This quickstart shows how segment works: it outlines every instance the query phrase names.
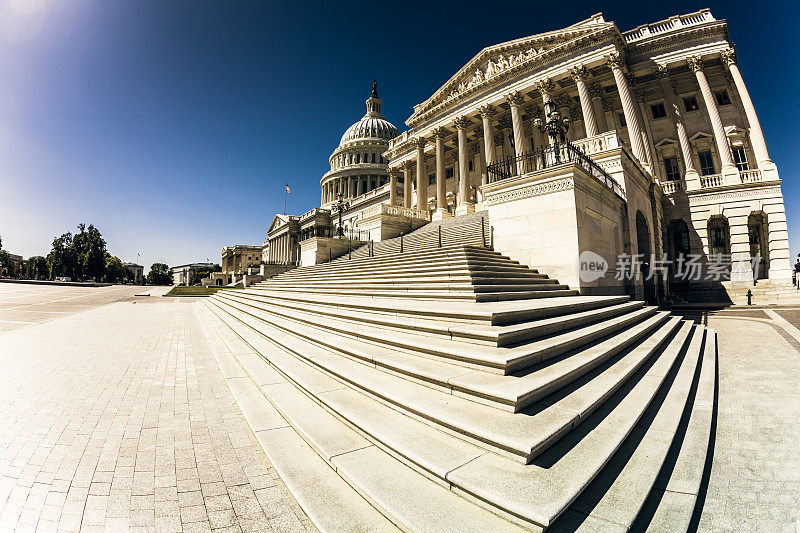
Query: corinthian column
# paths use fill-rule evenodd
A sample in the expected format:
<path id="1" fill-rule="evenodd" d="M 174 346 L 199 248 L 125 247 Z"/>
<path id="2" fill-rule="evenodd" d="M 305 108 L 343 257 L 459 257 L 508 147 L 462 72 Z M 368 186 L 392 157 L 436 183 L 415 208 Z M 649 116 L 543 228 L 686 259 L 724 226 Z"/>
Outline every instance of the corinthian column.
<path id="1" fill-rule="evenodd" d="M 621 100 L 624 114 L 627 125 L 630 142 L 635 156 L 643 165 L 647 165 L 647 158 L 641 135 L 642 130 L 639 122 L 634 103 L 626 77 L 622 69 L 624 61 L 618 52 L 614 52 L 608 57 L 607 62 L 612 71 Z"/>
<path id="2" fill-rule="evenodd" d="M 495 153 L 494 135 L 493 130 L 492 117 L 494 114 L 494 110 L 490 105 L 485 105 L 478 109 L 482 118 L 483 128 L 483 141 L 485 162 L 486 166 L 490 165 L 494 163 Z"/>
<path id="3" fill-rule="evenodd" d="M 397 177 L 399 174 L 399 170 L 396 168 L 388 168 L 389 178 L 389 206 L 397 206 Z"/>
<path id="4" fill-rule="evenodd" d="M 766 170 L 775 170 L 775 165 L 771 160 L 768 152 L 761 126 L 752 101 L 735 59 L 735 55 L 733 50 L 729 49 L 721 52 L 722 60 L 729 70 L 742 102 L 750 128 L 749 134 L 751 143 L 757 160 L 757 165 L 759 169 Z"/>
<path id="5" fill-rule="evenodd" d="M 456 213 L 458 215 L 474 212 L 474 205 L 469 199 L 469 183 L 470 179 L 468 167 L 468 159 L 467 136 L 466 131 L 471 123 L 466 117 L 458 117 L 454 123 L 457 130 L 458 146 L 458 165 L 459 169 L 458 184 L 458 199 Z"/>
<path id="6" fill-rule="evenodd" d="M 594 83 L 589 88 L 589 92 L 592 102 L 592 107 L 596 121 L 596 125 L 598 129 L 598 133 L 602 133 L 608 131 L 604 113 L 602 101 L 603 91 L 601 84 Z"/>
<path id="7" fill-rule="evenodd" d="M 703 70 L 702 59 L 698 56 L 693 56 L 687 59 L 688 65 L 695 74 L 706 108 L 709 114 L 716 143 L 722 165 L 722 172 L 724 181 L 732 183 L 738 181 L 738 173 L 716 103 L 715 99 Z"/>
<path id="8" fill-rule="evenodd" d="M 451 216 L 447 210 L 446 197 L 446 177 L 444 155 L 444 139 L 449 133 L 445 128 L 441 127 L 434 131 L 435 139 L 436 173 L 436 210 L 433 215 L 432 220 L 440 220 Z"/>
<path id="9" fill-rule="evenodd" d="M 595 119 L 592 102 L 587 85 L 585 80 L 588 78 L 588 73 L 585 67 L 576 67 L 571 70 L 571 74 L 576 83 L 580 100 L 585 129 L 586 137 L 592 137 L 598 134 L 597 124 Z"/>
<path id="10" fill-rule="evenodd" d="M 412 190 L 412 179 L 413 174 L 412 171 L 412 163 L 409 161 L 407 161 L 404 166 L 404 197 L 403 204 L 405 208 L 411 208 L 412 206 L 411 202 Z"/>
<path id="11" fill-rule="evenodd" d="M 427 141 L 423 138 L 416 139 L 417 155 L 417 206 L 417 210 L 421 211 L 427 215 L 428 211 L 428 198 L 427 187 L 428 183 L 426 173 L 424 155 L 424 151 Z"/>
<path id="12" fill-rule="evenodd" d="M 687 189 L 695 189 L 700 187 L 699 175 L 694 167 L 691 148 L 685 126 L 685 122 L 681 108 L 678 104 L 673 85 L 669 77 L 669 68 L 665 65 L 659 65 L 655 72 L 660 81 L 665 98 L 667 102 L 668 113 L 675 127 L 680 147 L 685 170 L 684 174 L 684 178 L 686 182 Z"/>
<path id="13" fill-rule="evenodd" d="M 550 101 L 552 101 L 552 97 L 551 93 L 555 88 L 555 86 L 551 80 L 545 79 L 546 80 L 541 80 L 535 83 L 536 88 L 538 89 L 541 94 L 542 98 L 542 104 L 545 105 Z M 549 143 L 549 138 L 546 134 L 541 136 L 542 144 L 542 148 L 545 148 Z M 546 115 L 544 118 L 545 122 L 549 119 Z"/>
<path id="14" fill-rule="evenodd" d="M 517 158 L 516 164 L 517 166 L 517 174 L 521 175 L 525 173 L 525 162 L 522 156 L 525 152 L 525 145 L 526 145 L 522 122 L 522 116 L 521 107 L 524 102 L 524 98 L 518 91 L 507 96 L 507 100 L 510 106 L 511 112 L 515 151 Z"/>

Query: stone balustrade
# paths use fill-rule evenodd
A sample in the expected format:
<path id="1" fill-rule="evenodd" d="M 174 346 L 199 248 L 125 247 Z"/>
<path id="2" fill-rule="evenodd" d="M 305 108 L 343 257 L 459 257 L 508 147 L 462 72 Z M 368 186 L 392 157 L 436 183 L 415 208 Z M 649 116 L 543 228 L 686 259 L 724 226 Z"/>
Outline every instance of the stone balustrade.
<path id="1" fill-rule="evenodd" d="M 723 184 L 723 178 L 722 174 L 713 174 L 711 175 L 700 176 L 700 180 L 701 188 L 706 188 L 721 187 Z"/>
<path id="2" fill-rule="evenodd" d="M 380 215 L 403 216 L 403 217 L 420 219 L 429 221 L 430 219 L 428 212 L 401 206 L 392 206 L 388 204 L 382 203 L 363 210 L 359 214 L 360 219 L 365 219 Z"/>
<path id="3" fill-rule="evenodd" d="M 661 183 L 662 189 L 665 194 L 673 194 L 683 190 L 683 185 L 681 181 L 666 181 Z"/>
<path id="4" fill-rule="evenodd" d="M 616 131 L 612 130 L 590 137 L 572 141 L 572 144 L 586 154 L 589 155 L 620 147 L 622 143 Z"/>
<path id="5" fill-rule="evenodd" d="M 755 169 L 749 170 L 740 171 L 740 177 L 742 183 L 752 183 L 762 181 L 763 177 L 762 171 L 759 169 Z"/>
<path id="6" fill-rule="evenodd" d="M 698 25 L 716 20 L 707 8 L 690 14 L 676 16 L 657 22 L 641 26 L 632 30 L 623 33 L 623 37 L 626 43 L 631 43 L 674 30 L 682 27 Z"/>

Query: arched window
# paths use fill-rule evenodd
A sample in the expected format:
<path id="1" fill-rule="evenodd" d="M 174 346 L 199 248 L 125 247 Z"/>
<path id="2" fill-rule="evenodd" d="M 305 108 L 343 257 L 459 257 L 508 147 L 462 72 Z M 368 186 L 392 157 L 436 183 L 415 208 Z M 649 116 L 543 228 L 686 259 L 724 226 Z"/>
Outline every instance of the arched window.
<path id="1" fill-rule="evenodd" d="M 754 279 L 766 279 L 769 266 L 769 252 L 766 239 L 767 231 L 767 215 L 760 211 L 751 213 L 748 218 L 748 232 L 750 248 L 750 254 L 753 267 Z"/>
<path id="2" fill-rule="evenodd" d="M 356 155 L 356 163 L 360 163 L 361 161 L 360 156 L 361 158 L 361 154 L 360 153 Z"/>
<path id="3" fill-rule="evenodd" d="M 670 222 L 668 229 L 670 250 L 673 261 L 678 259 L 681 255 L 686 256 L 691 253 L 688 226 L 684 220 L 676 219 Z"/>
<path id="4" fill-rule="evenodd" d="M 374 153 L 372 153 L 372 162 L 373 164 L 376 163 L 376 154 Z"/>
<path id="5" fill-rule="evenodd" d="M 722 215 L 713 216 L 709 219 L 707 228 L 708 232 L 708 237 L 709 255 L 713 257 L 718 256 L 726 255 L 730 253 L 729 225 L 727 219 Z"/>

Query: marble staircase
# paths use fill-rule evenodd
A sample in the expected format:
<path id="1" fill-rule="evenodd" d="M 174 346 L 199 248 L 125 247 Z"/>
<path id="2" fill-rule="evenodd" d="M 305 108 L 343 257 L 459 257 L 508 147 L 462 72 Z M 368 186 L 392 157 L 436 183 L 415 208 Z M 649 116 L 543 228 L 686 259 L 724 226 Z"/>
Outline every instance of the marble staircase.
<path id="1" fill-rule="evenodd" d="M 217 360 L 247 420 L 274 465 L 315 525 L 323 531 L 495 531 L 544 530 L 594 531 L 687 529 L 695 506 L 710 437 L 717 341 L 712 331 L 623 296 L 584 297 L 553 279 L 481 246 L 439 244 L 434 245 L 372 256 L 365 255 L 292 270 L 243 290 L 220 292 L 196 305 Z"/>

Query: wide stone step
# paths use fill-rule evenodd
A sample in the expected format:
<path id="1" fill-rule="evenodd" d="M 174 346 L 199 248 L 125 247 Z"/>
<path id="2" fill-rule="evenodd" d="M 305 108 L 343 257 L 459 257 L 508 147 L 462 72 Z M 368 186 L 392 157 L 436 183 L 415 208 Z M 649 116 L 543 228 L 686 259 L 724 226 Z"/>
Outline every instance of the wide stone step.
<path id="1" fill-rule="evenodd" d="M 505 256 L 486 248 L 458 245 L 417 251 L 400 252 L 376 257 L 353 257 L 349 259 L 345 256 L 336 259 L 328 263 L 300 267 L 296 270 L 309 271 L 319 270 L 329 267 L 336 267 L 348 265 L 390 265 L 405 262 L 417 262 L 434 259 L 442 260 L 453 259 L 465 259 L 486 260 L 490 261 L 502 259 L 513 262 Z"/>
<path id="2" fill-rule="evenodd" d="M 394 298 L 386 300 L 364 296 L 332 296 L 321 299 L 313 292 L 291 292 L 287 291 L 273 292 L 266 288 L 254 287 L 238 291 L 238 294 L 250 294 L 275 299 L 304 303 L 310 303 L 345 310 L 367 311 L 389 316 L 408 317 L 424 317 L 438 320 L 445 319 L 451 322 L 503 325 L 516 324 L 520 322 L 547 318 L 621 304 L 629 301 L 629 296 L 582 296 L 556 297 L 545 300 L 519 301 L 485 303 L 455 302 L 441 301 L 434 305 L 414 299 L 406 299 Z"/>
<path id="3" fill-rule="evenodd" d="M 284 291 L 291 293 L 297 293 L 301 292 L 317 294 L 349 296 L 364 296 L 376 298 L 414 298 L 422 300 L 459 300 L 476 302 L 493 302 L 528 299 L 546 298 L 578 295 L 580 291 L 569 289 L 551 290 L 547 288 L 537 287 L 537 290 L 478 293 L 471 291 L 447 291 L 435 290 L 429 287 L 422 290 L 401 291 L 397 290 L 382 290 L 378 289 L 351 291 L 349 287 L 333 288 L 325 288 L 317 287 L 313 288 L 305 287 L 301 284 L 290 287 L 278 287 L 268 286 L 269 290 L 277 292 Z M 255 288 L 262 288 L 262 285 Z"/>
<path id="4" fill-rule="evenodd" d="M 280 327 L 278 320 L 289 319 L 294 323 L 283 326 L 298 334 L 304 330 L 312 341 L 322 330 L 381 345 L 425 354 L 459 364 L 464 364 L 494 373 L 507 374 L 521 370 L 545 360 L 550 359 L 634 325 L 655 315 L 665 318 L 667 314 L 652 307 L 642 308 L 587 326 L 509 348 L 501 347 L 478 346 L 471 343 L 420 335 L 356 322 L 342 318 L 324 317 L 295 310 L 282 310 L 276 306 L 238 300 L 235 294 L 226 293 L 213 296 L 212 300 L 222 300 L 259 319 Z"/>
<path id="5" fill-rule="evenodd" d="M 618 452 L 614 464 L 607 466 L 593 482 L 570 507 L 570 511 L 562 516 L 554 528 L 574 529 L 578 531 L 593 531 L 600 525 L 605 525 L 611 530 L 618 526 L 625 531 L 632 530 L 643 531 L 644 527 L 634 527 L 642 509 L 661 472 L 667 465 L 670 449 L 681 444 L 686 421 L 694 412 L 697 401 L 693 391 L 700 381 L 701 360 L 704 359 L 703 335 L 699 333 L 693 336 L 686 355 L 686 360 L 667 379 L 667 387 L 663 388 Z M 704 462 L 695 457 L 695 467 L 701 471 Z M 666 530 L 686 530 L 688 521 L 682 529 L 676 524 Z M 714 341 L 706 338 L 706 345 Z M 705 430 L 707 443 L 708 426 Z M 687 507 L 693 509 L 693 503 Z"/>
<path id="6" fill-rule="evenodd" d="M 646 336 L 666 319 L 666 314 L 660 314 L 630 329 L 606 339 L 602 342 L 577 351 L 562 359 L 549 364 L 544 364 L 528 373 L 505 376 L 476 371 L 467 371 L 462 367 L 440 361 L 421 358 L 407 350 L 393 349 L 354 340 L 338 334 L 331 334 L 323 338 L 318 330 L 273 318 L 267 319 L 270 324 L 302 340 L 320 345 L 334 354 L 344 355 L 382 370 L 393 372 L 422 384 L 474 401 L 509 411 L 516 412 L 539 399 L 563 387 L 624 350 L 634 342 Z M 259 321 L 234 304 L 224 310 L 257 332 L 263 326 Z M 672 323 L 651 338 L 659 340 L 670 333 L 678 319 L 671 319 Z"/>
<path id="7" fill-rule="evenodd" d="M 276 329 L 262 326 L 256 331 L 248 319 L 227 308 L 218 307 L 214 310 L 226 316 L 228 325 L 260 353 L 270 349 L 262 344 L 270 341 L 339 380 L 381 399 L 410 414 L 421 417 L 443 429 L 496 452 L 527 462 L 567 432 L 600 402 L 595 398 L 583 411 L 570 406 L 562 409 L 534 406 L 522 416 L 488 407 L 405 380 L 352 360 Z M 659 345 L 655 339 L 652 346 L 644 346 L 638 353 L 651 353 Z"/>
<path id="8" fill-rule="evenodd" d="M 668 354 L 676 342 L 677 336 L 670 341 L 670 347 L 643 368 L 581 425 L 532 464 L 526 466 L 494 454 L 483 452 L 479 448 L 438 431 L 434 428 L 385 406 L 287 354 L 270 341 L 251 333 L 261 353 L 294 383 L 316 398 L 326 407 L 406 463 L 439 477 L 477 503 L 541 526 L 549 525 L 575 498 L 609 459 L 627 436 L 658 389 L 675 358 Z"/>
<path id="9" fill-rule="evenodd" d="M 477 287 L 495 286 L 504 287 L 524 287 L 544 285 L 549 286 L 568 287 L 541 275 L 506 277 L 496 277 L 474 276 L 466 271 L 462 274 L 418 276 L 384 276 L 380 274 L 370 274 L 362 273 L 360 277 L 354 275 L 349 277 L 313 277 L 272 280 L 263 286 L 276 287 L 303 285 L 311 287 L 322 287 L 326 286 L 339 287 L 344 283 L 349 286 L 368 287 L 381 287 L 394 288 L 399 286 L 403 288 L 436 287 L 466 286 Z"/>
<path id="10" fill-rule="evenodd" d="M 464 278 L 473 279 L 548 279 L 547 275 L 524 269 L 514 271 L 497 269 L 493 270 L 472 270 L 464 266 L 455 266 L 451 267 L 423 270 L 418 268 L 411 271 L 407 268 L 400 268 L 390 271 L 377 271 L 369 270 L 369 278 L 390 281 L 407 281 L 419 279 L 460 279 Z M 347 272 L 337 272 L 283 276 L 270 281 L 286 282 L 290 280 L 309 281 L 346 281 L 352 279 L 354 275 L 366 276 L 366 272 L 362 269 L 355 269 Z"/>
<path id="11" fill-rule="evenodd" d="M 290 426 L 274 407 L 266 401 L 261 391 L 237 362 L 207 318 L 199 321 L 228 385 L 248 424 L 274 467 L 298 503 L 309 518 L 320 531 L 357 531 L 384 532 L 399 531 L 395 525 L 371 505 L 351 486 L 346 483 Z"/>
<path id="12" fill-rule="evenodd" d="M 344 310 L 338 307 L 321 304 L 309 299 L 301 302 L 284 298 L 271 298 L 265 294 L 260 294 L 253 292 L 240 292 L 230 295 L 245 304 L 250 302 L 305 312 L 333 318 L 344 317 L 350 320 L 374 325 L 437 335 L 441 337 L 497 346 L 506 346 L 590 324 L 644 307 L 644 302 L 626 302 L 614 305 L 545 318 L 532 322 L 503 326 L 479 325 L 440 319 L 431 321 L 428 317 L 418 317 L 407 315 L 399 318 L 397 313 L 375 312 L 353 309 Z"/>

